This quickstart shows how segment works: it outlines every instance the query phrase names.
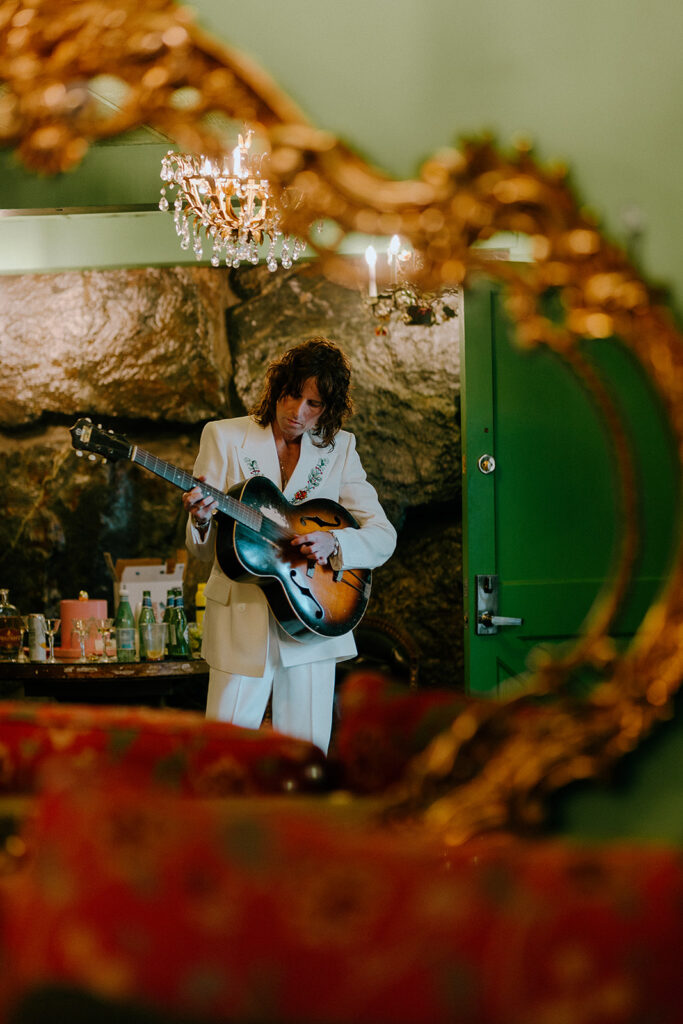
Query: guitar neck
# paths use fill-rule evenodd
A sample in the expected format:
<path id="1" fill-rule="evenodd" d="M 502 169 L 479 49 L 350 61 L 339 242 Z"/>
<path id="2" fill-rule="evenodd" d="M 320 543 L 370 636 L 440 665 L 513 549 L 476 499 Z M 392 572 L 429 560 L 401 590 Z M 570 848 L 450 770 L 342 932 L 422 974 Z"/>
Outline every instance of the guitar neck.
<path id="1" fill-rule="evenodd" d="M 205 495 L 210 495 L 216 502 L 219 510 L 241 524 L 259 532 L 262 520 L 261 514 L 227 494 L 202 481 L 198 480 L 187 472 L 137 446 L 133 446 L 129 455 L 129 460 L 143 467 L 184 491 L 188 491 L 198 486 Z"/>

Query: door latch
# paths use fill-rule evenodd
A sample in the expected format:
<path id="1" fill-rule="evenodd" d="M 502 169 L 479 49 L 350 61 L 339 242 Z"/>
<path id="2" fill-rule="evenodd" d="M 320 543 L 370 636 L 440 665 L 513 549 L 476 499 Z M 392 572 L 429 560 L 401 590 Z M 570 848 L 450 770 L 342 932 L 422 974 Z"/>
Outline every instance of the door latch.
<path id="1" fill-rule="evenodd" d="M 519 626 L 523 624 L 523 619 L 498 615 L 499 589 L 499 579 L 497 575 L 482 575 L 475 575 L 476 591 L 476 630 L 478 635 L 494 635 L 498 633 L 501 626 Z"/>

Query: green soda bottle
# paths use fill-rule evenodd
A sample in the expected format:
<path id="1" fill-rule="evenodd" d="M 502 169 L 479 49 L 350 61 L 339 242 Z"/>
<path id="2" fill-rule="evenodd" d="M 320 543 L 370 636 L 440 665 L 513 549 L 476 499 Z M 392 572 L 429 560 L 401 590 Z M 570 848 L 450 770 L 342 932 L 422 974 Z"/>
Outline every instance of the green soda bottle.
<path id="1" fill-rule="evenodd" d="M 171 657 L 175 645 L 175 628 L 172 620 L 175 603 L 175 589 L 172 588 L 167 591 L 167 596 L 166 605 L 162 617 L 162 622 L 167 624 L 165 657 Z"/>
<path id="2" fill-rule="evenodd" d="M 122 662 L 135 662 L 136 658 L 135 629 L 135 621 L 126 587 L 122 585 L 119 595 L 119 601 L 114 622 L 117 647 L 117 661 Z"/>
<path id="3" fill-rule="evenodd" d="M 186 660 L 191 658 L 191 651 L 189 637 L 188 623 L 185 611 L 182 590 L 177 587 L 175 598 L 175 606 L 172 620 L 172 624 L 175 628 L 175 647 L 172 655 L 169 651 L 169 656 L 178 660 Z"/>
<path id="4" fill-rule="evenodd" d="M 144 632 L 142 627 L 147 624 L 154 624 L 156 619 L 152 605 L 150 590 L 144 590 L 142 605 L 138 618 L 139 646 L 139 656 L 141 661 L 146 659 L 147 654 L 144 639 Z"/>

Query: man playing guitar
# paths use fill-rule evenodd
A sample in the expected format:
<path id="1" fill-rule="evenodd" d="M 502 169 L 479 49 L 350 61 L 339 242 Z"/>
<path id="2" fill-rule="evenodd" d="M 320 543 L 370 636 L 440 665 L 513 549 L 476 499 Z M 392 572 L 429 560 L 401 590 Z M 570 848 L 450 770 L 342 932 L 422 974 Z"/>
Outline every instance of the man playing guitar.
<path id="1" fill-rule="evenodd" d="M 331 729 L 336 663 L 357 653 L 349 623 L 355 626 L 369 595 L 370 570 L 384 563 L 393 552 L 397 536 L 363 470 L 353 435 L 341 427 L 351 410 L 349 362 L 341 350 L 326 339 L 317 336 L 285 352 L 267 368 L 261 400 L 249 416 L 210 422 L 203 430 L 193 477 L 220 492 L 248 492 L 250 479 L 258 477 L 267 488 L 255 512 L 269 528 L 246 544 L 237 525 L 218 531 L 217 499 L 199 484 L 183 494 L 183 506 L 189 514 L 186 538 L 189 552 L 213 565 L 207 582 L 202 653 L 211 667 L 206 716 L 258 729 L 272 691 L 273 727 L 280 732 L 311 741 L 327 753 Z M 278 576 L 274 586 L 254 586 L 248 574 L 261 572 L 264 578 Z M 220 552 L 220 534 L 233 532 L 231 553 Z"/>

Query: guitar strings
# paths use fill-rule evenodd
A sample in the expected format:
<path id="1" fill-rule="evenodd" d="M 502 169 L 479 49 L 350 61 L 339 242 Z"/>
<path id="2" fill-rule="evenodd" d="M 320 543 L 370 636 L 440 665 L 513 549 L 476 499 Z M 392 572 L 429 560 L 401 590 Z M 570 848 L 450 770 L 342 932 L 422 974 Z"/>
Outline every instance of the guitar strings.
<path id="1" fill-rule="evenodd" d="M 195 485 L 200 487 L 204 493 L 212 496 L 223 509 L 234 518 L 242 519 L 245 525 L 259 532 L 261 524 L 262 515 L 249 506 L 212 486 L 193 477 L 188 473 L 157 457 L 144 449 L 138 448 L 135 459 L 147 468 L 185 490 L 190 490 Z M 229 509 L 234 509 L 237 513 L 237 517 L 233 514 Z"/>
<path id="2" fill-rule="evenodd" d="M 233 518 L 255 532 L 273 547 L 278 547 L 281 543 L 290 541 L 299 534 L 290 528 L 284 528 L 245 503 L 240 501 L 210 485 L 196 479 L 188 473 L 145 450 L 138 447 L 134 458 L 147 468 L 185 490 L 189 490 L 195 485 L 199 486 L 205 494 L 211 495 L 219 504 L 226 507 L 220 511 L 225 511 Z M 346 569 L 342 577 L 334 582 L 342 582 L 361 594 L 366 584 L 354 569 Z M 227 510 L 232 508 L 239 510 L 239 518 Z M 351 576 L 356 583 L 351 581 L 347 576 Z"/>

